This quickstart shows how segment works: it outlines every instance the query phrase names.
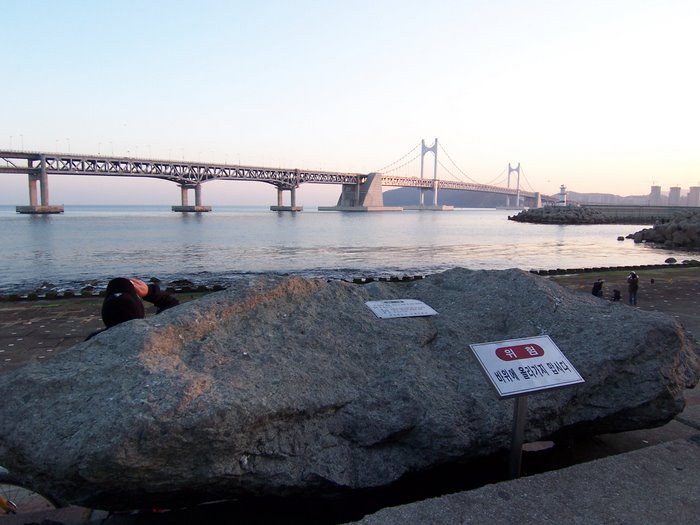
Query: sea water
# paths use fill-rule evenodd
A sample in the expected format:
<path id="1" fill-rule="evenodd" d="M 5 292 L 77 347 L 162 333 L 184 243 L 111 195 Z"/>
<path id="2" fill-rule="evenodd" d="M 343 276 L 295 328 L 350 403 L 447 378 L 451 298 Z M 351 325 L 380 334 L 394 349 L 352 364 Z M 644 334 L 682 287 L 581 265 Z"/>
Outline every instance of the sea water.
<path id="1" fill-rule="evenodd" d="M 333 278 L 398 275 L 425 275 L 458 266 L 474 269 L 534 269 L 600 267 L 663 263 L 669 256 L 681 260 L 694 257 L 690 252 L 664 250 L 618 238 L 650 225 L 537 225 L 507 220 L 515 211 L 488 209 L 458 209 L 443 212 L 419 211 L 358 213 L 322 212 L 310 208 L 298 213 L 272 212 L 266 207 L 216 207 L 210 213 L 188 214 L 172 212 L 168 206 L 65 206 L 65 213 L 56 215 L 17 215 L 14 206 L 0 206 L 0 235 L 3 243 L 0 258 L 0 293 L 33 291 L 43 284 L 51 287 L 76 290 L 89 282 L 101 287 L 113 276 L 135 276 L 143 279 L 158 278 L 165 282 L 186 278 L 196 284 L 222 284 L 245 275 L 269 272 Z"/>

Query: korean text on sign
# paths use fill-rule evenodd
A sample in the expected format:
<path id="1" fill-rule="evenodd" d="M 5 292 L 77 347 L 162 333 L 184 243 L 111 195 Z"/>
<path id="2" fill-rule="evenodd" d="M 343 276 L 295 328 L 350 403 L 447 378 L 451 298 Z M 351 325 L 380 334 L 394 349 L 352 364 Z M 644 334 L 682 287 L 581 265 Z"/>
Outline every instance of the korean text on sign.
<path id="1" fill-rule="evenodd" d="M 474 344 L 470 346 L 489 379 L 501 397 L 525 394 L 531 392 L 584 382 L 582 378 L 549 336 L 538 336 L 531 338 Z"/>

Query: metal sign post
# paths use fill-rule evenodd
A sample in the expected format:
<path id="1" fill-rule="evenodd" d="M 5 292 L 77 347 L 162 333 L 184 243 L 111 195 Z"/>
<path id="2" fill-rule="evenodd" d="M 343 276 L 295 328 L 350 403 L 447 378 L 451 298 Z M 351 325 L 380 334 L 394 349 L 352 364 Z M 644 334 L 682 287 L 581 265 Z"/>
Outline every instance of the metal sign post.
<path id="1" fill-rule="evenodd" d="M 535 337 L 476 344 L 469 345 L 500 399 L 515 397 L 511 450 L 510 471 L 511 479 L 520 476 L 521 460 L 528 401 L 527 394 L 535 392 L 582 383 L 584 380 L 548 335 Z"/>
<path id="2" fill-rule="evenodd" d="M 528 396 L 524 395 L 515 398 L 513 417 L 512 436 L 509 469 L 509 475 L 510 479 L 515 479 L 520 476 L 522 459 L 522 448 L 524 440 L 524 431 L 528 407 Z"/>

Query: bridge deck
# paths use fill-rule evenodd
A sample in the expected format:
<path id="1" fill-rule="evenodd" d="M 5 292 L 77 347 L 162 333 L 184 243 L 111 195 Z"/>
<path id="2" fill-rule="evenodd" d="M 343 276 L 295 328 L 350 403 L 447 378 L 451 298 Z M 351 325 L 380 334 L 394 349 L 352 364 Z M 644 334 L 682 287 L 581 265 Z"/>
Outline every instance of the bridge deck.
<path id="1" fill-rule="evenodd" d="M 0 173 L 40 175 L 43 167 L 48 175 L 73 175 L 146 177 L 164 179 L 186 186 L 193 186 L 212 180 L 243 180 L 269 183 L 281 189 L 295 188 L 304 183 L 321 184 L 347 184 L 354 185 L 365 183 L 366 174 L 312 170 L 262 167 L 196 162 L 183 162 L 125 157 L 113 157 L 15 151 L 0 151 L 0 161 L 4 161 L 5 166 L 0 166 Z M 437 189 L 449 189 L 495 193 L 534 198 L 535 193 L 494 186 L 437 179 Z M 382 175 L 382 186 L 399 187 L 433 188 L 435 180 Z"/>

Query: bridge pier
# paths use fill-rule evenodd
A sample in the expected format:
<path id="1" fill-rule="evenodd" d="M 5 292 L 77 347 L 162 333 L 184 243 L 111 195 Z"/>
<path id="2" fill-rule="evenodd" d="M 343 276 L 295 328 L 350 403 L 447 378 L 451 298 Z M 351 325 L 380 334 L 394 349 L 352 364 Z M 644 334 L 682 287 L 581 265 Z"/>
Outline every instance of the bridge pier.
<path id="1" fill-rule="evenodd" d="M 203 206 L 201 203 L 201 182 L 194 185 L 188 184 L 180 184 L 181 192 L 181 206 L 172 206 L 172 211 L 177 212 L 210 212 L 212 208 L 209 206 Z M 195 195 L 195 205 L 191 207 L 188 203 L 188 191 L 193 188 Z"/>
<path id="2" fill-rule="evenodd" d="M 48 177 L 43 155 L 40 160 L 39 173 L 31 172 L 28 174 L 29 206 L 16 206 L 16 212 L 24 214 L 51 214 L 64 213 L 64 205 L 54 206 L 49 205 L 49 198 Z M 34 159 L 29 159 L 27 163 L 30 170 L 34 168 Z M 37 183 L 39 183 L 40 194 L 37 191 Z M 40 196 L 40 201 L 37 197 Z"/>
<path id="3" fill-rule="evenodd" d="M 364 181 L 358 184 L 344 184 L 338 202 L 336 206 L 318 207 L 318 211 L 358 211 L 362 212 L 377 211 L 402 211 L 403 207 L 388 207 L 384 206 L 382 187 L 382 175 L 379 173 L 372 173 L 366 176 Z"/>
<path id="4" fill-rule="evenodd" d="M 448 205 L 438 205 L 437 200 L 438 181 L 434 180 L 432 184 L 433 199 L 431 204 L 425 206 L 425 199 L 424 194 L 427 188 L 420 188 L 420 198 L 418 207 L 410 205 L 404 206 L 404 210 L 419 211 L 450 211 L 454 210 L 454 206 Z"/>
<path id="5" fill-rule="evenodd" d="M 284 200 L 283 196 L 285 190 L 281 186 L 277 186 L 277 205 L 270 206 L 270 211 L 287 211 L 296 212 L 303 211 L 303 206 L 296 206 L 296 187 L 289 188 L 290 194 L 290 206 L 284 206 Z"/>

